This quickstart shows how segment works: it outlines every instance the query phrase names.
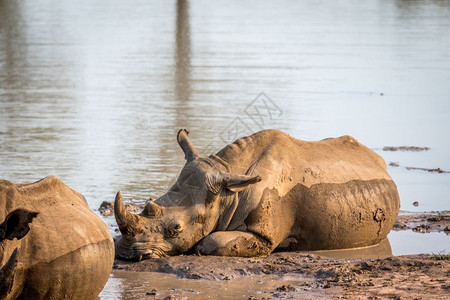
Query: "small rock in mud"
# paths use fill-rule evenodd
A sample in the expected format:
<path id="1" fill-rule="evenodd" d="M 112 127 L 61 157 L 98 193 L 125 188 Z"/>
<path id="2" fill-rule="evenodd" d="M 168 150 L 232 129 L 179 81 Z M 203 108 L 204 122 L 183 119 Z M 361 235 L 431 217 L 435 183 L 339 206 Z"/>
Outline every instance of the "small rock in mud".
<path id="1" fill-rule="evenodd" d="M 157 290 L 156 289 L 152 289 L 152 291 L 146 293 L 146 295 L 151 296 L 155 296 L 157 294 Z"/>
<path id="2" fill-rule="evenodd" d="M 104 201 L 103 201 L 100 206 L 99 209 L 100 214 L 101 214 L 104 216 L 110 216 L 114 215 L 114 202 Z"/>
<path id="3" fill-rule="evenodd" d="M 315 277 L 319 279 L 324 279 L 332 277 L 336 275 L 334 271 L 335 270 L 330 269 L 326 270 L 322 269 L 320 269 L 316 272 Z"/>
<path id="4" fill-rule="evenodd" d="M 361 263 L 361 270 L 373 271 L 372 270 L 372 266 L 371 266 L 366 262 L 365 261 Z"/>
<path id="5" fill-rule="evenodd" d="M 399 167 L 399 163 L 397 162 L 391 162 L 390 161 L 389 166 L 394 167 Z"/>
<path id="6" fill-rule="evenodd" d="M 425 233 L 429 232 L 430 228 L 430 226 L 428 225 L 422 224 L 418 226 L 417 226 L 411 230 L 413 230 L 413 231 L 421 233 Z"/>
<path id="7" fill-rule="evenodd" d="M 297 290 L 292 285 L 288 284 L 289 285 L 283 285 L 276 288 L 274 290 L 271 294 L 276 298 L 286 298 L 288 292 L 294 292 Z"/>
<path id="8" fill-rule="evenodd" d="M 275 290 L 281 292 L 289 292 L 297 290 L 292 285 L 288 284 L 289 285 L 283 285 L 276 288 Z"/>

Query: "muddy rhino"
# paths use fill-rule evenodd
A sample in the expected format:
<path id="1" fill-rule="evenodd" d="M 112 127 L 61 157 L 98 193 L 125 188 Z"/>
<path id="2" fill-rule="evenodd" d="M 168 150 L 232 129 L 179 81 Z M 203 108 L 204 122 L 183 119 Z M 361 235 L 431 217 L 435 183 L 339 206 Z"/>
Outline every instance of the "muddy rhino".
<path id="1" fill-rule="evenodd" d="M 246 256 L 257 256 L 269 254 L 276 248 L 295 250 L 310 250 L 361 247 L 377 244 L 385 238 L 393 225 L 399 209 L 399 197 L 395 183 L 388 174 L 384 160 L 378 155 L 348 135 L 315 142 L 298 140 L 279 130 L 264 130 L 247 137 L 240 138 L 217 153 L 203 159 L 188 138 L 188 130 L 179 130 L 177 140 L 185 154 L 186 162 L 175 184 L 163 195 L 154 201 L 148 201 L 143 211 L 138 216 L 124 209 L 121 192 L 117 194 L 115 202 L 115 216 L 122 235 L 115 242 L 117 258 L 129 260 L 137 260 L 178 254 L 192 250 L 205 255 Z"/>
<path id="2" fill-rule="evenodd" d="M 103 288 L 111 272 L 114 259 L 114 243 L 107 227 L 89 208 L 84 197 L 68 187 L 56 177 L 47 177 L 40 181 L 30 184 L 14 184 L 5 180 L 0 180 L 0 240 L 0 299 L 95 299 Z"/>

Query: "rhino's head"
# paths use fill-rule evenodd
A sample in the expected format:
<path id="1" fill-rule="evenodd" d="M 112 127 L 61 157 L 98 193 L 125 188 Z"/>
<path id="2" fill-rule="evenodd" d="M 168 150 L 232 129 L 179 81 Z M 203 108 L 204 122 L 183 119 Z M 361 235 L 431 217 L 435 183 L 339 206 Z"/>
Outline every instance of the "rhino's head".
<path id="1" fill-rule="evenodd" d="M 11 292 L 17 265 L 19 249 L 15 248 L 13 252 L 5 253 L 4 250 L 10 248 L 3 244 L 8 242 L 8 240 L 13 240 L 16 238 L 19 240 L 26 236 L 30 229 L 29 225 L 38 214 L 38 213 L 29 211 L 24 209 L 17 209 L 8 214 L 3 223 L 0 224 L 0 261 L 2 261 L 4 255 L 10 255 L 7 261 L 0 269 L 0 299 L 6 298 Z"/>
<path id="2" fill-rule="evenodd" d="M 235 193 L 243 190 L 248 186 L 261 180 L 259 176 L 236 175 L 222 171 L 214 161 L 206 158 L 200 158 L 198 152 L 188 139 L 186 130 L 179 130 L 177 140 L 185 154 L 186 162 L 176 182 L 167 193 L 154 201 L 148 201 L 140 215 L 132 214 L 125 209 L 122 200 L 121 191 L 117 194 L 115 202 L 115 216 L 122 236 L 116 240 L 116 256 L 122 259 L 137 260 L 167 256 L 187 251 L 203 238 L 214 230 L 221 214 L 229 202 L 233 201 Z"/>

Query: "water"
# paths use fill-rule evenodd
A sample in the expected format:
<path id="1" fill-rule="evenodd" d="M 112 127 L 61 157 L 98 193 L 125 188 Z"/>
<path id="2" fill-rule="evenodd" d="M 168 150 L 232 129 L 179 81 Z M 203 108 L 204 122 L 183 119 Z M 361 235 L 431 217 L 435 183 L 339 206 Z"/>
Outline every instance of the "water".
<path id="1" fill-rule="evenodd" d="M 94 211 L 105 200 L 112 201 L 116 192 L 122 189 L 126 200 L 140 201 L 162 194 L 184 164 L 184 157 L 175 140 L 177 129 L 188 128 L 193 142 L 203 155 L 216 152 L 239 135 L 246 135 L 263 128 L 279 128 L 298 138 L 312 140 L 349 134 L 373 149 L 402 145 L 429 146 L 431 151 L 417 153 L 376 151 L 389 162 L 399 162 L 400 168 L 388 167 L 400 191 L 401 209 L 409 211 L 450 210 L 450 175 L 406 170 L 405 166 L 450 169 L 449 140 L 450 115 L 450 1 L 314 1 L 148 1 L 129 3 L 121 1 L 0 1 L 0 178 L 18 182 L 31 182 L 51 174 L 59 177 L 67 184 L 85 195 Z M 443 250 L 431 247 L 424 249 L 413 243 L 408 233 L 390 233 L 393 254 Z M 448 242 L 449 237 L 441 234 L 437 239 L 439 247 Z M 411 246 L 408 251 L 400 247 L 398 240 Z M 112 227 L 113 219 L 104 219 Z M 261 115 L 254 115 L 258 107 Z"/>
<path id="2" fill-rule="evenodd" d="M 252 296 L 259 299 L 263 297 L 268 298 L 273 298 L 270 292 L 284 285 L 300 285 L 312 280 L 300 275 L 296 276 L 255 276 L 244 278 L 238 280 L 222 281 L 210 281 L 190 279 L 181 279 L 172 274 L 164 274 L 153 272 L 145 272 L 133 273 L 117 270 L 112 273 L 108 282 L 100 295 L 100 299 L 125 299 L 130 300 L 143 298 L 156 287 L 156 299 L 161 299 L 170 295 L 174 295 L 178 299 L 248 299 Z M 303 298 L 308 296 L 312 299 L 317 299 L 317 295 L 314 295 L 314 291 L 302 291 L 301 294 Z M 152 295 L 147 297 L 152 300 Z"/>

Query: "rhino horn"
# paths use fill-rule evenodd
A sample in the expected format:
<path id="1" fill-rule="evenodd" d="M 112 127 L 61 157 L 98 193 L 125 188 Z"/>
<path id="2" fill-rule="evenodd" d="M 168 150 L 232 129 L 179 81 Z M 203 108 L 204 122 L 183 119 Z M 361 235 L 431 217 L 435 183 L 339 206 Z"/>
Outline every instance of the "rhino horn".
<path id="1" fill-rule="evenodd" d="M 16 247 L 9 259 L 6 263 L 0 270 L 0 299 L 2 299 L 6 298 L 11 291 L 13 286 L 15 272 L 18 261 L 18 257 L 19 249 L 17 248 Z"/>
<path id="2" fill-rule="evenodd" d="M 122 234 L 125 235 L 129 235 L 134 236 L 139 233 L 143 233 L 143 227 L 140 219 L 141 217 L 130 212 L 126 209 L 123 203 L 122 197 L 122 193 L 119 191 L 117 194 L 115 199 L 114 210 L 116 221 Z"/>
<path id="3" fill-rule="evenodd" d="M 188 138 L 189 131 L 185 129 L 180 129 L 177 135 L 177 139 L 178 143 L 183 150 L 185 154 L 185 158 L 187 161 L 191 161 L 200 156 L 198 152 L 194 146 L 190 141 Z"/>

